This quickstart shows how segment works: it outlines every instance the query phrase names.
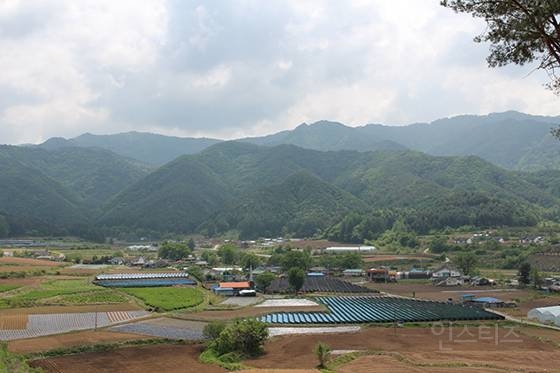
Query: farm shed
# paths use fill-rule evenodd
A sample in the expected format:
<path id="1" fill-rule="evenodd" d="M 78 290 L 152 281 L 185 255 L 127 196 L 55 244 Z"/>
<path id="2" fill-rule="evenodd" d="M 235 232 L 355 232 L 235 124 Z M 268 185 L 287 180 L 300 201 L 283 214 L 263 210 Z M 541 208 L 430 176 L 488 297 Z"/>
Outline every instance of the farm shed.
<path id="1" fill-rule="evenodd" d="M 533 309 L 528 312 L 528 319 L 532 320 L 536 320 L 544 324 L 553 324 L 560 327 L 560 306 L 551 306 L 549 307 L 542 307 Z"/>
<path id="2" fill-rule="evenodd" d="M 245 290 L 250 290 L 254 288 L 251 282 L 243 281 L 245 282 L 220 282 L 218 286 L 213 288 L 214 293 L 221 295 L 231 296 L 239 294 L 240 291 Z"/>

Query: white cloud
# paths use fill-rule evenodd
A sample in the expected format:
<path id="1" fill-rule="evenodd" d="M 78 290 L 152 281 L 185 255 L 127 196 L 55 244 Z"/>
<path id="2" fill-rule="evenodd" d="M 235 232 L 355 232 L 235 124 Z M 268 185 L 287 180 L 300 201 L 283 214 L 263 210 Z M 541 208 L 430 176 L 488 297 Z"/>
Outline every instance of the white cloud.
<path id="1" fill-rule="evenodd" d="M 40 141 L 52 136 L 74 136 L 84 132 L 108 133 L 131 130 L 149 130 L 184 136 L 211 136 L 229 138 L 270 133 L 320 119 L 338 120 L 353 126 L 373 122 L 401 123 L 425 121 L 460 113 L 482 113 L 513 109 L 540 114 L 557 115 L 558 98 L 542 87 L 547 78 L 541 73 L 529 74 L 531 67 L 488 69 L 484 61 L 488 46 L 474 44 L 471 38 L 484 29 L 484 22 L 443 9 L 436 1 L 400 0 L 357 0 L 342 2 L 334 0 L 286 1 L 239 0 L 228 2 L 204 2 L 197 0 L 150 0 L 139 2 L 130 0 L 32 1 L 5 0 L 0 3 L 0 142 L 14 143 Z"/>

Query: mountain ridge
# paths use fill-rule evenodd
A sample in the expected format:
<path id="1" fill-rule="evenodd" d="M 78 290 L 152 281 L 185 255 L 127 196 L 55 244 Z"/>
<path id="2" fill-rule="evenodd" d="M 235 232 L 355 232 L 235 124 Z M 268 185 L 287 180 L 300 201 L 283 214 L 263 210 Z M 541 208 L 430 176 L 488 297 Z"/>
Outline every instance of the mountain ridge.
<path id="1" fill-rule="evenodd" d="M 314 150 L 352 150 L 363 151 L 386 150 L 417 150 L 433 155 L 476 155 L 497 165 L 508 169 L 530 171 L 553 169 L 560 169 L 560 145 L 550 133 L 550 129 L 560 124 L 560 116 L 548 116 L 533 115 L 512 111 L 485 115 L 460 115 L 447 118 L 441 118 L 428 123 L 415 123 L 403 126 L 391 126 L 380 124 L 367 124 L 362 126 L 350 127 L 339 122 L 323 120 L 309 124 L 303 123 L 290 130 L 286 130 L 264 136 L 241 138 L 235 141 L 248 142 L 263 146 L 274 146 L 282 144 L 291 144 Z M 224 141 L 220 139 L 175 137 L 134 131 L 112 135 L 102 135 L 84 134 L 72 139 L 53 138 L 37 146 L 51 149 L 65 146 L 100 147 L 143 162 L 158 166 L 186 154 L 196 154 L 213 145 Z"/>

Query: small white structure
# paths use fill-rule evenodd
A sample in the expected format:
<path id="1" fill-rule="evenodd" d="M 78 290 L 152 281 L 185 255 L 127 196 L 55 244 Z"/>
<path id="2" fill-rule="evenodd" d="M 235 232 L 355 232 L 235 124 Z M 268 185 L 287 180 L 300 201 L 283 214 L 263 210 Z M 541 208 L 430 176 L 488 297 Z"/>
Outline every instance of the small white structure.
<path id="1" fill-rule="evenodd" d="M 432 278 L 435 279 L 443 279 L 451 277 L 461 277 L 462 273 L 446 264 L 433 272 L 432 274 Z"/>
<path id="2" fill-rule="evenodd" d="M 374 246 L 354 246 L 352 247 L 327 247 L 324 251 L 327 253 L 341 253 L 352 252 L 365 253 L 369 253 L 373 252 L 377 250 Z"/>
<path id="3" fill-rule="evenodd" d="M 552 306 L 546 307 L 535 308 L 529 311 L 527 317 L 531 320 L 535 320 L 540 322 L 540 323 L 553 325 L 560 326 L 560 306 Z"/>

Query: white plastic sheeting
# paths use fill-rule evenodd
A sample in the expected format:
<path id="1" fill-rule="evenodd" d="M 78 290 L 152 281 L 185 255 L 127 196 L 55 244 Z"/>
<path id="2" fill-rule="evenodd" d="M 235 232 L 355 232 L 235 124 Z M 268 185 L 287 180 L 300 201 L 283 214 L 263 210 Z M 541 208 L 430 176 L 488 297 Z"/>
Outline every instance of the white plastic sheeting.
<path id="1" fill-rule="evenodd" d="M 549 307 L 542 307 L 533 309 L 528 312 L 528 319 L 532 320 L 536 320 L 542 323 L 547 324 L 553 324 L 560 327 L 560 306 L 551 306 Z"/>

